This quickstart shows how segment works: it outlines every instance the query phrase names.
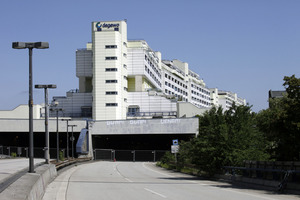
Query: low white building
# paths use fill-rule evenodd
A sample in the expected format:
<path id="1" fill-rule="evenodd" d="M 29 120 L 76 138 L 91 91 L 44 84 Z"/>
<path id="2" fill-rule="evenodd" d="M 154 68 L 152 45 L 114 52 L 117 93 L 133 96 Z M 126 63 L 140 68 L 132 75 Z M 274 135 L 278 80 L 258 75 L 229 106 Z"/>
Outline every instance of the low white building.
<path id="1" fill-rule="evenodd" d="M 222 107 L 223 111 L 229 110 L 232 106 L 234 102 L 236 106 L 246 105 L 246 99 L 244 99 L 240 97 L 238 97 L 237 93 L 235 93 L 228 91 L 218 90 L 218 88 L 210 88 L 211 94 L 211 100 L 213 105 L 217 107 L 220 106 Z"/>
<path id="2" fill-rule="evenodd" d="M 29 119 L 29 109 L 28 105 L 19 105 L 19 106 L 11 110 L 4 110 L 0 111 L 0 119 Z M 44 114 L 44 110 L 43 105 L 33 105 L 33 119 L 40 119 L 42 115 L 43 112 Z"/>

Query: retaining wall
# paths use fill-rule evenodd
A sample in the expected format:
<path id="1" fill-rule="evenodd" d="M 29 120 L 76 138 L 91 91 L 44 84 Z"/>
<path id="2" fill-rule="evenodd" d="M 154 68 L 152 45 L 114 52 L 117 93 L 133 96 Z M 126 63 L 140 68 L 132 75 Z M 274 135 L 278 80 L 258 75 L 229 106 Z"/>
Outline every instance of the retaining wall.
<path id="1" fill-rule="evenodd" d="M 0 194 L 0 199 L 17 200 L 40 200 L 42 199 L 45 192 L 47 186 L 57 175 L 57 173 L 55 165 L 51 164 L 44 164 L 44 165 L 37 167 L 35 170 L 36 173 L 27 173 L 23 176 L 13 183 L 1 193 Z"/>

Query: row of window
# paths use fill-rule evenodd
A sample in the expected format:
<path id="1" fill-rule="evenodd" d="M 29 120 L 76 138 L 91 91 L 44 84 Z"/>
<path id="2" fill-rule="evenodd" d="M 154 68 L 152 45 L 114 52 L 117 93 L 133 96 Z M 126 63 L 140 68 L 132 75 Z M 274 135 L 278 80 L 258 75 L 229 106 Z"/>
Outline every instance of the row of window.
<path id="1" fill-rule="evenodd" d="M 119 70 L 116 68 L 105 68 L 105 71 L 108 72 L 115 72 Z M 123 67 L 127 69 L 127 65 L 124 64 Z"/>
<path id="2" fill-rule="evenodd" d="M 117 107 L 118 105 L 118 103 L 106 103 L 106 107 Z"/>
<path id="3" fill-rule="evenodd" d="M 149 69 L 145 64 L 145 70 L 152 78 L 161 88 L 161 83 L 160 82 L 156 77 Z"/>
<path id="4" fill-rule="evenodd" d="M 105 71 L 107 72 L 118 71 L 118 69 L 116 68 L 106 68 Z"/>
<path id="5" fill-rule="evenodd" d="M 109 57 L 105 57 L 105 60 L 117 60 L 117 57 L 116 56 L 113 56 Z"/>
<path id="6" fill-rule="evenodd" d="M 165 78 L 167 78 L 171 81 L 172 81 L 186 89 L 187 89 L 187 85 L 186 85 L 173 77 L 167 74 L 165 74 Z"/>
<path id="7" fill-rule="evenodd" d="M 157 69 L 159 68 L 151 62 L 151 61 L 147 56 L 146 54 L 145 56 L 145 60 L 146 60 L 148 64 L 159 77 L 161 80 L 161 73 L 158 71 L 161 71 Z"/>
<path id="8" fill-rule="evenodd" d="M 106 80 L 106 83 L 117 83 L 119 81 L 117 80 Z"/>
<path id="9" fill-rule="evenodd" d="M 205 98 L 203 99 L 208 99 L 209 101 L 210 97 L 209 97 L 197 92 L 198 91 L 191 90 L 191 93 L 200 97 Z"/>
<path id="10" fill-rule="evenodd" d="M 197 86 L 198 85 L 191 84 L 191 87 L 197 89 L 199 91 L 208 95 L 210 95 L 210 92 L 202 88 Z"/>
<path id="11" fill-rule="evenodd" d="M 113 49 L 117 48 L 117 45 L 105 45 L 105 48 L 108 49 Z"/>
<path id="12" fill-rule="evenodd" d="M 182 94 L 187 96 L 189 94 L 187 92 L 179 88 L 178 88 L 175 86 L 171 84 L 166 81 L 165 80 L 165 85 L 175 90 L 176 91 L 177 91 Z"/>
<path id="13" fill-rule="evenodd" d="M 117 57 L 115 56 L 108 56 L 110 57 L 105 57 L 105 60 L 117 60 Z M 125 53 L 122 54 L 124 55 L 122 56 L 127 57 L 127 54 Z"/>
<path id="14" fill-rule="evenodd" d="M 106 95 L 117 95 L 119 93 L 116 91 L 106 91 Z"/>
<path id="15" fill-rule="evenodd" d="M 226 104 L 232 106 L 233 102 L 231 101 L 226 101 Z"/>
<path id="16" fill-rule="evenodd" d="M 166 94 L 175 95 L 173 96 L 178 97 L 179 100 L 181 98 L 182 101 L 184 101 L 188 102 L 188 98 L 185 97 L 181 95 L 178 95 L 173 92 L 166 89 L 165 88 L 165 92 Z"/>
<path id="17" fill-rule="evenodd" d="M 102 31 L 102 28 L 97 28 L 97 31 Z M 119 31 L 119 28 L 114 28 L 114 31 Z"/>
<path id="18" fill-rule="evenodd" d="M 118 105 L 118 103 L 106 103 L 106 105 L 105 103 L 106 107 L 117 107 Z M 124 98 L 124 102 L 127 102 L 127 98 Z"/>
<path id="19" fill-rule="evenodd" d="M 192 96 L 192 100 L 196 101 L 204 105 L 205 105 L 209 106 L 210 104 L 211 103 L 206 101 L 193 97 Z"/>

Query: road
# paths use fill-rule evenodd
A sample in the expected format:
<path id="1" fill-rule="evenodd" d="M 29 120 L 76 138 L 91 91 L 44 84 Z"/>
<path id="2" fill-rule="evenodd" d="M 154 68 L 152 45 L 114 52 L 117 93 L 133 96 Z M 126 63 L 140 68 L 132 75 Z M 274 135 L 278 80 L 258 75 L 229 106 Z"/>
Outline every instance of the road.
<path id="1" fill-rule="evenodd" d="M 164 199 L 179 200 L 242 200 L 251 200 L 255 199 L 260 200 L 268 200 L 299 199 L 299 197 L 291 195 L 281 195 L 266 191 L 258 190 L 243 189 L 233 188 L 230 184 L 221 182 L 195 179 L 195 177 L 166 170 L 156 167 L 154 163 L 130 162 L 94 162 L 89 164 L 79 165 L 68 170 L 62 173 L 48 186 L 45 194 L 43 200 L 50 200 L 54 199 L 61 200 L 122 200 L 160 200 Z"/>

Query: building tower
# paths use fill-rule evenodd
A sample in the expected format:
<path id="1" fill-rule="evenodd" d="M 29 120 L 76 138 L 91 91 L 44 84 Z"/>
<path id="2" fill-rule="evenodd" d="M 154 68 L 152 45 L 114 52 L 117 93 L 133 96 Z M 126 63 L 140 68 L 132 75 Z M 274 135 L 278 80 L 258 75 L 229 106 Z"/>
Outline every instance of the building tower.
<path id="1" fill-rule="evenodd" d="M 127 24 L 125 20 L 123 21 L 116 21 L 94 22 L 92 24 L 92 39 L 93 61 L 93 120 L 113 120 L 126 119 L 127 103 L 127 30 Z"/>

